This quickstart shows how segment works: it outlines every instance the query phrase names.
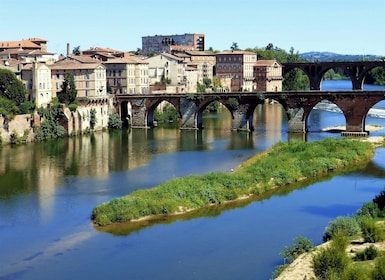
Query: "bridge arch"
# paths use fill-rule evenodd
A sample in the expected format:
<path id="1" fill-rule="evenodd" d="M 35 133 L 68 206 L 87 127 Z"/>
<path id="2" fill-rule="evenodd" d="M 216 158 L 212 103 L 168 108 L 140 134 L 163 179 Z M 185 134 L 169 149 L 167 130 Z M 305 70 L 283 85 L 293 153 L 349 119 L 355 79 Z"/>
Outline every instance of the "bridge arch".
<path id="1" fill-rule="evenodd" d="M 155 110 L 156 112 L 158 106 L 162 104 L 169 104 L 173 106 L 175 108 L 178 115 L 178 119 L 181 119 L 180 104 L 178 99 L 163 97 L 165 98 L 161 98 L 154 100 L 149 100 L 147 104 L 146 103 L 146 108 L 147 108 L 145 117 L 146 123 L 148 127 L 154 127 L 155 125 L 154 119 L 155 117 Z"/>
<path id="2" fill-rule="evenodd" d="M 352 90 L 362 90 L 365 77 L 368 72 L 372 69 L 376 67 L 385 67 L 385 61 L 349 61 L 347 62 L 320 62 L 316 63 L 312 62 L 286 63 L 283 64 L 283 73 L 284 75 L 293 69 L 300 69 L 308 76 L 310 84 L 310 90 L 320 90 L 320 86 L 323 75 L 329 70 L 335 68 L 340 68 L 345 70 L 348 74 L 352 82 Z"/>
<path id="3" fill-rule="evenodd" d="M 321 119 L 318 119 L 319 123 L 320 123 L 319 128 L 315 131 L 320 131 L 327 128 L 331 131 L 341 132 L 345 129 L 341 128 L 346 126 L 346 117 L 342 110 L 337 103 L 333 102 L 332 99 L 325 98 L 320 101 L 316 103 L 314 102 L 309 106 L 310 110 L 306 110 L 306 114 L 304 114 L 305 126 L 307 132 L 313 132 L 314 127 L 311 126 L 309 120 L 316 121 L 317 116 L 320 110 L 328 111 L 332 113 L 336 113 L 336 120 L 342 122 L 336 126 L 342 126 L 340 127 L 332 127 L 328 125 L 323 124 Z"/>

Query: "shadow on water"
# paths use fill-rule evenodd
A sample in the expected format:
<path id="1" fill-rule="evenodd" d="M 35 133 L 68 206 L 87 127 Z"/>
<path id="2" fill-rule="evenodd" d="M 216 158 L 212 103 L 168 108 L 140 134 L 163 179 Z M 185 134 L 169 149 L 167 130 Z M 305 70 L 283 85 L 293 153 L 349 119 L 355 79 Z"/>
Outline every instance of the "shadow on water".
<path id="1" fill-rule="evenodd" d="M 186 221 L 199 218 L 207 218 L 219 216 L 223 212 L 234 209 L 246 207 L 248 205 L 254 202 L 261 202 L 269 199 L 275 196 L 287 196 L 292 192 L 297 190 L 304 189 L 316 183 L 330 180 L 336 176 L 345 175 L 349 173 L 358 172 L 367 168 L 367 166 L 371 162 L 367 162 L 346 168 L 342 170 L 332 172 L 322 176 L 311 178 L 291 184 L 286 186 L 271 190 L 259 195 L 254 195 L 248 198 L 244 199 L 227 202 L 223 204 L 215 205 L 202 208 L 184 214 L 172 215 L 159 215 L 144 220 L 124 223 L 117 223 L 106 226 L 93 226 L 98 231 L 104 233 L 109 233 L 118 236 L 128 235 L 135 232 L 138 232 L 148 227 L 161 224 L 165 225 L 167 224 L 171 224 L 178 221 Z M 319 213 L 319 209 L 308 209 L 308 211 L 315 212 Z"/>

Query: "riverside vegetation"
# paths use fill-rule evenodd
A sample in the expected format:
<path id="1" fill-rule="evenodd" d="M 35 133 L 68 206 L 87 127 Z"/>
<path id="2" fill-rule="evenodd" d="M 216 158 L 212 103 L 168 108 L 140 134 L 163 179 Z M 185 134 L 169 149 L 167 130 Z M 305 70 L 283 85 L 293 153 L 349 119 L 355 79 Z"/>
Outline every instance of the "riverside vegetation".
<path id="1" fill-rule="evenodd" d="M 301 141 L 281 142 L 275 145 L 271 150 L 253 157 L 244 163 L 233 173 L 213 172 L 201 176 L 191 175 L 181 178 L 174 178 L 152 189 L 137 190 L 126 196 L 103 203 L 95 207 L 92 212 L 91 218 L 96 225 L 103 226 L 114 223 L 134 221 L 159 215 L 179 214 L 205 207 L 219 204 L 261 194 L 269 190 L 319 176 L 338 169 L 342 169 L 353 164 L 370 160 L 374 154 L 374 147 L 371 143 L 347 139 L 329 139 L 307 143 Z"/>
<path id="2" fill-rule="evenodd" d="M 341 216 L 330 222 L 326 228 L 322 239 L 326 242 L 317 248 L 307 239 L 300 236 L 295 240 L 293 245 L 284 249 L 281 254 L 287 264 L 278 266 L 275 273 L 275 279 L 319 279 L 330 280 L 334 279 L 347 280 L 353 279 L 366 280 L 385 280 L 385 189 L 379 195 L 375 196 L 373 200 L 364 204 L 354 216 Z M 293 263 L 297 258 L 302 262 Z"/>

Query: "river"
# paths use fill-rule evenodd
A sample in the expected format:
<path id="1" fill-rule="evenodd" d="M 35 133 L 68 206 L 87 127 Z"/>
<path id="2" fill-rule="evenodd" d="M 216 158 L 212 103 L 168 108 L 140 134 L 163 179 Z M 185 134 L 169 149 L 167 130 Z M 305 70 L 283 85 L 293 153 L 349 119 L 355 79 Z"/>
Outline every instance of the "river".
<path id="1" fill-rule="evenodd" d="M 276 265 L 282 264 L 281 250 L 299 235 L 305 236 L 317 244 L 321 243 L 323 232 L 329 221 L 340 215 L 354 214 L 363 203 L 369 201 L 385 187 L 385 149 L 380 148 L 370 163 L 347 173 L 270 194 L 258 200 L 241 203 L 226 208 L 216 207 L 184 217 L 136 227 L 122 226 L 112 229 L 112 233 L 99 231 L 90 223 L 90 213 L 95 206 L 105 201 L 128 194 L 134 190 L 152 187 L 174 177 L 217 171 L 228 172 L 253 155 L 267 149 L 279 141 L 286 141 L 293 138 L 305 138 L 309 141 L 330 137 L 342 137 L 338 134 L 320 132 L 321 128 L 345 124 L 341 113 L 313 109 L 309 119 L 310 132 L 305 136 L 288 134 L 286 117 L 279 104 L 257 106 L 254 121 L 255 132 L 249 133 L 231 132 L 229 113 L 205 115 L 203 131 L 182 131 L 178 129 L 163 129 L 125 131 L 111 134 L 103 133 L 48 142 L 4 147 L 0 150 L 0 279 L 235 279 L 270 279 Z M 368 116 L 365 124 L 385 125 L 385 119 Z M 347 82 L 334 80 L 329 86 L 336 87 Z M 385 135 L 385 128 L 370 134 Z"/>

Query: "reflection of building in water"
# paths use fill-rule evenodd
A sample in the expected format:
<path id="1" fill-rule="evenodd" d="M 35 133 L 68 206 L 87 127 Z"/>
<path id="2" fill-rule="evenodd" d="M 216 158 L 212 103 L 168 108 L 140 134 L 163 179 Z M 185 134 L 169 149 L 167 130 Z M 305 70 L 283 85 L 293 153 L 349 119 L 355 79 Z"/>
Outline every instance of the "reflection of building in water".
<path id="1" fill-rule="evenodd" d="M 267 139 L 279 139 L 283 136 L 281 136 L 282 126 L 282 113 L 283 107 L 279 104 L 263 104 L 264 108 L 266 127 L 266 135 Z"/>
<path id="2" fill-rule="evenodd" d="M 37 180 L 36 180 L 40 210 L 39 211 L 42 222 L 47 222 L 51 220 L 53 216 L 55 195 L 54 194 L 59 183 L 62 170 L 60 170 L 56 164 L 52 164 L 52 159 L 48 157 L 44 157 L 43 162 L 40 162 L 39 167 L 37 170 Z"/>

